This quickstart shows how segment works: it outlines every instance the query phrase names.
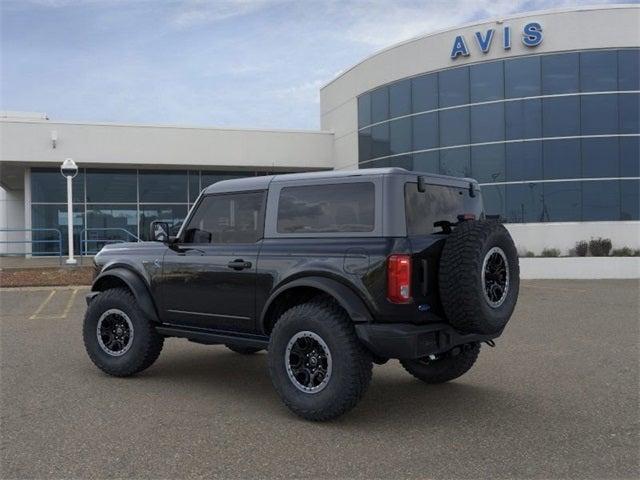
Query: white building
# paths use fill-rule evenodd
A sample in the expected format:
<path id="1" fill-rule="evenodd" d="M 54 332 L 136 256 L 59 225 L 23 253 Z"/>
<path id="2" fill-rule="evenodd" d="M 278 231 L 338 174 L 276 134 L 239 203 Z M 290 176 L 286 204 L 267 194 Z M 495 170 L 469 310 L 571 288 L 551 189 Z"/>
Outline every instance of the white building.
<path id="1" fill-rule="evenodd" d="M 121 229 L 96 234 L 114 239 L 119 235 L 145 238 L 148 223 L 157 218 L 179 224 L 202 187 L 218 179 L 269 172 L 394 166 L 477 178 L 482 185 L 487 213 L 501 215 L 522 249 L 537 252 L 548 246 L 568 251 L 577 241 L 599 236 L 612 238 L 615 247 L 640 248 L 640 127 L 640 8 L 637 4 L 531 13 L 475 24 L 419 37 L 382 50 L 352 67 L 321 89 L 321 131 L 273 131 L 146 125 L 94 124 L 52 121 L 39 114 L 6 114 L 0 121 L 0 203 L 0 229 L 66 228 L 66 211 L 62 178 L 56 170 L 63 159 L 71 156 L 82 169 L 77 178 L 74 198 L 78 239 L 82 229 Z M 52 251 L 53 242 L 29 246 L 33 253 Z M 50 233 L 33 232 L 34 238 L 49 238 Z"/>

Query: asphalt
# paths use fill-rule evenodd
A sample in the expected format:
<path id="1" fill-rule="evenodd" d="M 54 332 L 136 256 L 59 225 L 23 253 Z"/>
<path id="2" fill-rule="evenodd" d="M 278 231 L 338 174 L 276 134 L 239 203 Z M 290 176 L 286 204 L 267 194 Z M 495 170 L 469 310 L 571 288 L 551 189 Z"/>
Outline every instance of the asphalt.
<path id="1" fill-rule="evenodd" d="M 483 346 L 477 365 L 465 376 L 448 384 L 430 387 L 409 376 L 395 360 L 374 369 L 373 381 L 363 401 L 349 415 L 325 424 L 308 423 L 290 414 L 277 397 L 268 378 L 265 352 L 247 358 L 218 346 L 203 346 L 176 339 L 167 341 L 159 361 L 142 374 L 128 379 L 110 378 L 96 369 L 85 354 L 81 338 L 84 288 L 0 290 L 1 478 L 382 478 L 636 478 L 640 477 L 639 370 L 639 282 L 633 281 L 524 281 L 515 316 L 494 349 Z"/>

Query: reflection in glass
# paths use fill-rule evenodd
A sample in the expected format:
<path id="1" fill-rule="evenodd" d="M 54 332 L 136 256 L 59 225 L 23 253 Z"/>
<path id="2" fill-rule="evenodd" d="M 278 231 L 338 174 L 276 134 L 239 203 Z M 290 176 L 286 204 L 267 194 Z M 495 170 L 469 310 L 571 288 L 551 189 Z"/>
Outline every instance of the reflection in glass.
<path id="1" fill-rule="evenodd" d="M 189 179 L 189 202 L 193 204 L 196 200 L 200 192 L 200 182 L 199 171 L 188 171 Z"/>
<path id="2" fill-rule="evenodd" d="M 31 168 L 31 190 L 32 202 L 57 203 L 67 203 L 66 178 L 61 175 L 60 169 L 45 169 Z M 84 169 L 79 169 L 79 171 L 72 181 L 73 197 L 73 203 L 84 203 Z"/>
<path id="3" fill-rule="evenodd" d="M 438 130 L 438 115 L 435 111 L 431 113 L 418 115 L 414 116 L 412 120 L 413 130 L 413 150 L 419 150 L 435 148 L 439 147 Z"/>
<path id="4" fill-rule="evenodd" d="M 170 229 L 170 235 L 177 235 L 178 232 L 187 214 L 187 209 L 186 205 L 141 205 L 140 216 L 140 237 L 144 240 L 150 240 L 150 228 L 151 222 L 158 220 L 168 222 Z"/>
<path id="5" fill-rule="evenodd" d="M 393 118 L 410 114 L 412 109 L 411 102 L 411 80 L 403 80 L 392 84 L 389 88 L 390 114 L 390 118 Z"/>
<path id="6" fill-rule="evenodd" d="M 439 151 L 432 151 L 430 152 L 425 152 L 417 153 L 413 155 L 413 170 L 423 172 L 433 173 L 438 174 L 440 173 L 439 162 Z"/>
<path id="7" fill-rule="evenodd" d="M 505 62 L 505 94 L 506 98 L 514 98 L 534 96 L 539 96 L 541 91 L 540 78 L 540 57 L 535 56 L 531 57 L 509 60 Z"/>
<path id="8" fill-rule="evenodd" d="M 389 100 L 388 87 L 382 87 L 375 90 L 370 94 L 371 100 L 371 122 L 375 123 L 389 119 Z"/>
<path id="9" fill-rule="evenodd" d="M 452 176 L 465 177 L 470 177 L 470 151 L 469 147 L 462 147 L 460 148 L 455 148 L 443 150 L 440 151 L 440 166 L 441 174 Z"/>
<path id="10" fill-rule="evenodd" d="M 542 85 L 542 95 L 579 92 L 579 55 L 576 53 L 567 54 L 567 53 L 562 54 L 545 55 L 541 57 Z"/>
<path id="11" fill-rule="evenodd" d="M 138 236 L 138 229 L 137 208 L 135 204 L 133 205 L 89 205 L 87 209 L 87 229 L 94 229 L 88 233 L 88 238 L 101 241 L 93 241 L 88 244 L 89 251 L 98 250 L 107 243 L 127 241 L 131 241 L 135 238 L 125 232 L 129 232 L 135 236 Z"/>
<path id="12" fill-rule="evenodd" d="M 369 94 L 362 94 L 358 99 L 358 127 L 360 128 L 369 125 L 371 122 L 371 99 Z"/>
<path id="13" fill-rule="evenodd" d="M 475 64 L 470 67 L 470 99 L 471 103 L 495 100 L 504 98 L 504 74 L 502 61 Z"/>
<path id="14" fill-rule="evenodd" d="M 163 202 L 188 203 L 188 180 L 186 171 L 178 171 L 168 170 L 166 171 L 140 171 L 139 178 L 140 198 L 140 202 Z"/>
<path id="15" fill-rule="evenodd" d="M 506 140 L 516 139 L 537 138 L 542 137 L 542 103 L 541 99 L 533 99 L 529 100 L 513 101 L 504 104 L 505 112 L 505 118 Z"/>
<path id="16" fill-rule="evenodd" d="M 590 135 L 613 134 L 618 132 L 618 95 L 614 94 L 609 94 L 605 95 L 589 95 L 581 97 L 581 131 L 582 135 Z"/>
<path id="17" fill-rule="evenodd" d="M 506 202 L 507 206 L 506 221 L 513 223 L 526 223 L 539 222 L 543 221 L 544 215 L 542 201 L 542 184 L 538 183 L 529 183 L 525 184 L 506 185 Z"/>
<path id="18" fill-rule="evenodd" d="M 390 154 L 396 154 L 411 151 L 412 145 L 412 118 L 401 118 L 403 119 L 394 120 L 389 123 L 390 133 Z"/>
<path id="19" fill-rule="evenodd" d="M 482 196 L 485 213 L 492 216 L 498 216 L 502 219 L 505 219 L 505 185 L 486 185 L 481 187 Z"/>
<path id="20" fill-rule="evenodd" d="M 492 145 L 476 146 L 471 147 L 471 176 L 481 183 L 493 183 L 505 181 L 505 144 Z"/>
<path id="21" fill-rule="evenodd" d="M 581 182 L 549 182 L 543 184 L 543 209 L 541 221 L 548 222 L 575 221 L 579 221 L 581 216 Z"/>
<path id="22" fill-rule="evenodd" d="M 365 161 L 372 158 L 372 149 L 371 128 L 366 128 L 358 132 L 358 141 L 359 147 L 358 156 L 360 162 Z"/>
<path id="23" fill-rule="evenodd" d="M 581 176 L 581 171 L 580 152 L 581 148 L 579 139 L 562 139 L 560 140 L 548 140 L 543 142 L 543 173 L 545 179 L 578 178 Z"/>
<path id="24" fill-rule="evenodd" d="M 446 146 L 463 145 L 470 143 L 469 121 L 469 107 L 440 111 L 439 114 L 440 140 L 440 147 Z"/>
<path id="25" fill-rule="evenodd" d="M 95 203 L 98 202 L 137 202 L 137 174 L 136 170 L 116 170 L 96 169 L 94 170 L 87 170 L 87 202 Z"/>
<path id="26" fill-rule="evenodd" d="M 543 136 L 545 137 L 576 136 L 580 135 L 580 97 L 558 97 L 556 98 L 547 98 L 543 99 Z"/>
<path id="27" fill-rule="evenodd" d="M 372 149 L 372 157 L 374 158 L 382 156 L 390 155 L 389 134 L 389 123 L 383 123 L 385 124 L 376 125 L 371 127 Z"/>
<path id="28" fill-rule="evenodd" d="M 580 52 L 580 81 L 581 91 L 585 92 L 604 91 L 613 91 L 617 90 L 618 82 L 618 59 L 615 51 L 593 51 L 589 52 Z"/>
<path id="29" fill-rule="evenodd" d="M 619 133 L 624 134 L 636 134 L 640 133 L 640 123 L 639 119 L 640 115 L 640 94 L 620 94 L 619 97 L 620 126 Z"/>
<path id="30" fill-rule="evenodd" d="M 621 198 L 621 220 L 640 220 L 640 180 L 620 180 Z"/>
<path id="31" fill-rule="evenodd" d="M 67 205 L 55 205 L 33 204 L 31 208 L 32 229 L 56 229 L 60 232 L 60 236 L 55 232 L 46 231 L 40 232 L 32 232 L 32 240 L 37 240 L 31 244 L 32 255 L 57 255 L 59 248 L 58 239 L 62 239 L 62 255 L 68 254 L 68 239 L 67 230 L 68 228 Z M 73 204 L 73 211 L 74 239 L 74 252 L 79 253 L 79 236 L 81 231 L 84 227 L 84 207 L 80 204 Z M 20 248 L 23 248 L 21 244 L 11 244 L 10 248 L 17 250 L 16 245 Z"/>
<path id="32" fill-rule="evenodd" d="M 618 137 L 609 137 L 605 138 L 583 138 L 581 142 L 582 146 L 582 175 L 584 178 L 615 177 L 619 177 L 619 141 Z"/>
<path id="33" fill-rule="evenodd" d="M 640 177 L 640 137 L 623 137 L 619 139 L 620 141 L 620 175 L 623 177 Z"/>
<path id="34" fill-rule="evenodd" d="M 438 109 L 438 77 L 436 73 L 413 78 L 411 81 L 412 97 L 412 112 L 415 113 Z"/>
<path id="35" fill-rule="evenodd" d="M 504 103 L 494 103 L 496 104 L 478 105 L 471 107 L 471 143 L 478 143 L 504 140 L 505 136 Z"/>
<path id="36" fill-rule="evenodd" d="M 463 67 L 439 72 L 439 108 L 465 104 L 469 103 L 469 67 Z"/>
<path id="37" fill-rule="evenodd" d="M 582 221 L 595 221 L 620 220 L 620 196 L 619 181 L 587 181 L 582 183 L 583 206 Z"/>
<path id="38" fill-rule="evenodd" d="M 542 154 L 543 148 L 542 141 L 537 141 L 533 142 L 524 142 L 510 143 L 506 144 L 506 181 L 539 180 L 543 178 L 542 161 Z"/>
<path id="39" fill-rule="evenodd" d="M 618 50 L 618 89 L 623 91 L 628 90 L 640 90 L 640 49 Z"/>

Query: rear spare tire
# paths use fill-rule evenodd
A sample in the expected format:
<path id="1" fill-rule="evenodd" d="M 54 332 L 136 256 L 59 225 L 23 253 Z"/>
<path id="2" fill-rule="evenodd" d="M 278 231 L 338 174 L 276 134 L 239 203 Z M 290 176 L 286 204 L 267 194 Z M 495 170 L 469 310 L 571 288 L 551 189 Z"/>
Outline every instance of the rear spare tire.
<path id="1" fill-rule="evenodd" d="M 443 248 L 439 272 L 439 285 L 441 301 L 448 321 L 455 328 L 466 333 L 493 334 L 498 333 L 503 329 L 513 313 L 517 300 L 519 288 L 519 267 L 517 251 L 511 236 L 503 225 L 495 221 L 486 221 L 466 221 L 457 226 L 447 239 Z"/>

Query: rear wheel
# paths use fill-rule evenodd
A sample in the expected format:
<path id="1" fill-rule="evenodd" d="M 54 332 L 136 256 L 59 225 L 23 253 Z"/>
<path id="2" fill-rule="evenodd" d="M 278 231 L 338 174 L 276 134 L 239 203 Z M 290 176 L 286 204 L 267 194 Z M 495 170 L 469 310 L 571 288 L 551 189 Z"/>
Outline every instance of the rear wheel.
<path id="1" fill-rule="evenodd" d="M 469 371 L 477 359 L 480 349 L 480 345 L 476 343 L 461 346 L 449 352 L 439 355 L 435 355 L 412 360 L 400 360 L 401 364 L 410 374 L 426 383 L 433 384 L 443 383 L 457 378 Z"/>
<path id="2" fill-rule="evenodd" d="M 226 347 L 233 352 L 245 355 L 249 355 L 254 354 L 264 349 L 257 347 L 251 347 L 229 344 L 227 344 Z"/>
<path id="3" fill-rule="evenodd" d="M 316 421 L 330 420 L 343 414 L 354 407 L 366 391 L 372 376 L 372 357 L 357 339 L 352 322 L 344 310 L 330 299 L 319 299 L 290 308 L 279 318 L 272 332 L 268 351 L 270 376 L 275 389 L 288 408 L 305 419 Z"/>
<path id="4" fill-rule="evenodd" d="M 134 297 L 128 290 L 120 288 L 106 290 L 92 300 L 85 315 L 83 327 L 83 336 L 85 348 L 92 362 L 103 371 L 114 376 L 128 376 L 138 373 L 152 365 L 158 357 L 162 349 L 164 338 L 156 332 L 154 325 L 140 310 Z"/>

